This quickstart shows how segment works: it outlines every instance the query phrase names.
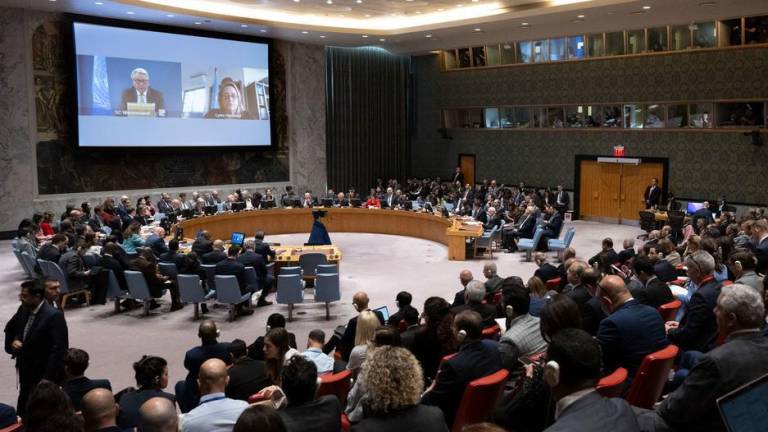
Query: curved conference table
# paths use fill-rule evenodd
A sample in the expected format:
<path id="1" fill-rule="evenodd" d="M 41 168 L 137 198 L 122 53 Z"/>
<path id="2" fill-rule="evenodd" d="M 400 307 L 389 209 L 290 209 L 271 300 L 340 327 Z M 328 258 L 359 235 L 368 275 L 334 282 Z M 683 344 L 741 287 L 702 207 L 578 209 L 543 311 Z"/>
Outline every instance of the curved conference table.
<path id="1" fill-rule="evenodd" d="M 481 236 L 483 231 L 481 226 L 462 226 L 458 220 L 451 220 L 427 213 L 393 210 L 354 208 L 280 208 L 276 209 L 223 213 L 184 220 L 178 223 L 187 234 L 206 229 L 214 238 L 225 239 L 230 237 L 233 232 L 244 232 L 251 235 L 258 230 L 262 230 L 268 235 L 310 232 L 313 222 L 312 211 L 323 210 L 327 215 L 321 219 L 330 233 L 339 232 L 355 232 L 400 235 L 435 241 L 448 246 L 450 260 L 466 260 L 465 238 Z"/>

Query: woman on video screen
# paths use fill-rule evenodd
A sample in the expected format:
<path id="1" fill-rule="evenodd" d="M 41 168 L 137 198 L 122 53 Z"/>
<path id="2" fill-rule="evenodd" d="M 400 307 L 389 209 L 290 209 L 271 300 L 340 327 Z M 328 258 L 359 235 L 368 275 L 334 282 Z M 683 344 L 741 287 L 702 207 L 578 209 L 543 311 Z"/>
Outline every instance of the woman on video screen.
<path id="1" fill-rule="evenodd" d="M 243 102 L 240 90 L 235 82 L 230 77 L 225 77 L 219 86 L 218 97 L 219 108 L 215 108 L 208 111 L 204 117 L 210 119 L 257 119 L 254 115 L 243 108 Z"/>

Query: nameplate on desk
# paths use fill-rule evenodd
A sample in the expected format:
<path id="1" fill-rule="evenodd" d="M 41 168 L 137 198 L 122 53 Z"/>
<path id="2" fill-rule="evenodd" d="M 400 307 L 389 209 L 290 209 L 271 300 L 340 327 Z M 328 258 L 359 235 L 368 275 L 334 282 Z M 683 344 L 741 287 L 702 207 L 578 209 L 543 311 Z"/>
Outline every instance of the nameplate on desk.
<path id="1" fill-rule="evenodd" d="M 597 160 L 598 163 L 608 163 L 631 164 L 638 165 L 642 162 L 640 158 L 632 158 L 610 157 L 598 157 Z"/>

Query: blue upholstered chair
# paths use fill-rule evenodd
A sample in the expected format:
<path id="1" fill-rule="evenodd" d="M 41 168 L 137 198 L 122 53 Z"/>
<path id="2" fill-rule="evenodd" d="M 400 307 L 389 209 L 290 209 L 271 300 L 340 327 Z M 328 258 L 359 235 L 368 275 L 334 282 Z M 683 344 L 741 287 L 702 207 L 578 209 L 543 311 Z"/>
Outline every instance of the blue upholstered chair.
<path id="1" fill-rule="evenodd" d="M 130 298 L 143 302 L 143 315 L 148 316 L 149 314 L 151 303 L 153 299 L 145 279 L 142 273 L 137 271 L 126 270 L 124 273 L 125 274 L 126 282 Z M 167 290 L 163 289 L 162 294 L 164 295 Z"/>
<path id="2" fill-rule="evenodd" d="M 535 250 L 540 240 L 544 230 L 540 227 L 538 227 L 535 232 L 533 239 L 529 239 L 523 238 L 519 240 L 517 246 L 520 251 L 525 251 L 526 255 L 526 261 L 531 261 L 532 252 Z"/>
<path id="3" fill-rule="evenodd" d="M 241 294 L 239 285 L 236 276 L 230 275 L 215 275 L 216 289 L 216 298 L 218 302 L 229 305 L 229 319 L 230 321 L 234 320 L 236 313 L 236 306 L 241 303 L 250 302 L 251 292 L 247 291 L 245 294 Z"/>
<path id="4" fill-rule="evenodd" d="M 477 253 L 478 249 L 485 249 L 488 251 L 490 258 L 493 258 L 492 253 L 492 246 L 493 242 L 496 238 L 496 234 L 498 230 L 498 226 L 494 226 L 491 231 L 485 232 L 484 231 L 483 235 L 474 239 L 474 256 L 477 257 Z"/>
<path id="5" fill-rule="evenodd" d="M 279 304 L 287 304 L 289 307 L 289 315 L 288 320 L 291 321 L 294 304 L 303 303 L 304 297 L 304 289 L 301 277 L 297 274 L 280 274 L 278 277 L 276 301 Z"/>
<path id="6" fill-rule="evenodd" d="M 329 310 L 329 306 L 330 302 L 341 300 L 339 274 L 317 274 L 315 282 L 315 302 L 324 302 L 326 309 L 326 320 L 330 319 Z"/>
<path id="7" fill-rule="evenodd" d="M 572 241 L 575 234 L 575 227 L 568 227 L 565 234 L 563 239 L 552 239 L 548 240 L 548 249 L 551 251 L 556 251 L 558 256 L 561 257 L 563 253 L 570 245 Z"/>
<path id="8" fill-rule="evenodd" d="M 316 268 L 316 273 L 317 275 L 324 274 L 333 274 L 338 273 L 338 266 L 335 264 L 321 264 L 323 265 L 318 265 Z"/>
<path id="9" fill-rule="evenodd" d="M 180 300 L 185 303 L 193 303 L 194 307 L 194 318 L 198 319 L 200 314 L 199 307 L 200 304 L 215 296 L 216 292 L 210 289 L 207 294 L 198 275 L 179 274 L 177 278 L 180 294 Z"/>

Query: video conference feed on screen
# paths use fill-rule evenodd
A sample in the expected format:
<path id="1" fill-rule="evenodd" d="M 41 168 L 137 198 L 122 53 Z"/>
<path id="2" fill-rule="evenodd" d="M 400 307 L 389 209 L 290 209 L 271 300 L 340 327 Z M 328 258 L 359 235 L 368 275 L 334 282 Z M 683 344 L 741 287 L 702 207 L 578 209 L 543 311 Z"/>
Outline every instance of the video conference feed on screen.
<path id="1" fill-rule="evenodd" d="M 271 146 L 271 129 L 269 105 L 269 44 L 249 42 L 74 22 L 77 87 L 79 147 L 192 147 Z"/>

